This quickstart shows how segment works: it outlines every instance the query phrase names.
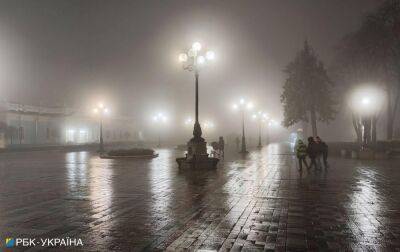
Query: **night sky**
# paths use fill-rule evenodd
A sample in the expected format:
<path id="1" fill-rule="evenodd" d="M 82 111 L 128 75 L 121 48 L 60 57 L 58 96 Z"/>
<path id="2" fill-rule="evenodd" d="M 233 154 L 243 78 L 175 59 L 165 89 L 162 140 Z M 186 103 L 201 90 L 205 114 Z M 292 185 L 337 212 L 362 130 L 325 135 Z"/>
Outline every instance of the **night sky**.
<path id="1" fill-rule="evenodd" d="M 115 113 L 131 116 L 144 120 L 153 112 L 164 111 L 171 118 L 181 121 L 188 115 L 193 114 L 193 75 L 182 70 L 177 58 L 178 54 L 189 47 L 195 40 L 200 42 L 207 48 L 216 51 L 217 60 L 200 73 L 201 101 L 201 115 L 221 123 L 222 119 L 231 120 L 235 116 L 230 110 L 230 105 L 241 96 L 252 99 L 256 105 L 278 119 L 282 119 L 280 100 L 281 87 L 283 83 L 283 68 L 292 59 L 304 40 L 308 40 L 328 66 L 332 59 L 334 48 L 343 35 L 357 28 L 361 21 L 361 16 L 380 2 L 376 0 L 312 0 L 188 1 L 127 1 L 75 0 L 61 1 L 55 0 L 7 1 L 1 0 L 0 5 L 0 99 L 32 104 L 57 105 L 65 104 L 83 109 L 89 108 L 96 100 L 106 101 Z"/>

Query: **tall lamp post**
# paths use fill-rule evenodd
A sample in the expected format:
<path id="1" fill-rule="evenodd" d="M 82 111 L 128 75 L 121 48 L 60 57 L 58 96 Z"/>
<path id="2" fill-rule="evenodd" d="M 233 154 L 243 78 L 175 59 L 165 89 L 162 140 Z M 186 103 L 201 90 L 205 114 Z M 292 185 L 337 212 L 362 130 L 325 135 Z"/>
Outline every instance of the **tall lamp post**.
<path id="1" fill-rule="evenodd" d="M 157 114 L 153 116 L 153 121 L 158 124 L 165 123 L 167 122 L 167 118 L 164 114 L 160 113 Z M 161 147 L 161 138 L 160 129 L 161 131 L 160 127 L 162 127 L 158 125 L 158 143 L 157 147 Z"/>
<path id="2" fill-rule="evenodd" d="M 245 110 L 247 109 L 251 109 L 253 108 L 253 104 L 251 102 L 247 102 L 245 99 L 241 98 L 238 104 L 234 104 L 233 107 L 236 110 L 240 110 L 242 117 L 242 138 L 241 149 L 240 153 L 244 153 L 242 154 L 248 153 L 247 149 L 246 148 L 245 129 Z"/>
<path id="3" fill-rule="evenodd" d="M 99 129 L 100 133 L 99 140 L 99 153 L 103 153 L 104 151 L 103 131 L 103 117 L 109 113 L 109 109 L 105 107 L 103 103 L 99 103 L 93 110 L 93 113 L 99 117 Z"/>
<path id="4" fill-rule="evenodd" d="M 199 121 L 199 72 L 200 68 L 204 66 L 208 62 L 214 60 L 216 54 L 212 51 L 208 51 L 203 55 L 200 54 L 202 47 L 199 42 L 195 42 L 189 50 L 185 53 L 181 53 L 179 56 L 179 61 L 182 63 L 183 69 L 194 73 L 195 79 L 195 117 L 193 133 L 193 138 L 189 141 L 188 146 L 188 156 L 196 158 L 196 156 L 203 156 L 207 155 L 206 144 L 205 140 L 202 137 L 202 130 Z"/>
<path id="5" fill-rule="evenodd" d="M 262 148 L 262 138 L 261 134 L 262 128 L 262 123 L 265 123 L 269 119 L 267 114 L 261 111 L 256 112 L 258 113 L 253 114 L 253 119 L 257 120 L 258 126 L 258 148 Z"/>

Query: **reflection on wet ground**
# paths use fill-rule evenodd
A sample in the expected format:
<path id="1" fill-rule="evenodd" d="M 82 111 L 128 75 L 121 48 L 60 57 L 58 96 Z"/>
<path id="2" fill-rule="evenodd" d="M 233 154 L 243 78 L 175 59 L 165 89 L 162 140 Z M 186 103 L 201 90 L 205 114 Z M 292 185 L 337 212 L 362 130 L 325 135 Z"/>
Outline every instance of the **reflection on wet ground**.
<path id="1" fill-rule="evenodd" d="M 84 245 L 83 250 L 98 251 L 163 250 L 203 249 L 208 250 L 333 250 L 393 250 L 400 248 L 400 171 L 396 160 L 388 161 L 366 162 L 332 158 L 329 170 L 298 172 L 295 161 L 287 146 L 275 144 L 260 150 L 251 151 L 246 158 L 229 152 L 217 171 L 179 172 L 174 158 L 183 154 L 173 149 L 160 149 L 158 158 L 150 160 L 103 160 L 89 152 L 56 152 L 6 153 L 0 155 L 0 239 L 7 237 L 73 237 L 82 238 Z"/>

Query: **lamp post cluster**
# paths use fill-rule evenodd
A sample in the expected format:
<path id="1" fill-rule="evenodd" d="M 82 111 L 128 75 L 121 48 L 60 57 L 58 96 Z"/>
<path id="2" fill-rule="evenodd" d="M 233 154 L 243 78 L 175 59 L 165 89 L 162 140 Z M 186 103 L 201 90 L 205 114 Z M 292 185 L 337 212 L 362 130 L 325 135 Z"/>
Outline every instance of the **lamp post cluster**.
<path id="1" fill-rule="evenodd" d="M 103 118 L 104 116 L 109 114 L 109 110 L 103 103 L 99 103 L 94 109 L 93 107 L 93 112 L 99 119 L 99 129 L 100 133 L 99 140 L 99 153 L 104 153 L 104 149 L 103 132 Z"/>
<path id="2" fill-rule="evenodd" d="M 241 112 L 242 130 L 242 136 L 240 152 L 238 152 L 244 154 L 248 153 L 246 146 L 245 127 L 245 112 L 251 110 L 254 106 L 252 102 L 248 101 L 243 98 L 241 98 L 238 103 L 233 104 L 233 109 Z M 270 118 L 268 114 L 262 111 L 258 111 L 252 115 L 252 117 L 258 124 L 258 148 L 262 148 L 262 124 L 266 123 L 267 125 L 267 130 L 268 142 L 269 140 L 269 128 L 273 126 L 277 126 L 279 123 L 276 121 Z"/>

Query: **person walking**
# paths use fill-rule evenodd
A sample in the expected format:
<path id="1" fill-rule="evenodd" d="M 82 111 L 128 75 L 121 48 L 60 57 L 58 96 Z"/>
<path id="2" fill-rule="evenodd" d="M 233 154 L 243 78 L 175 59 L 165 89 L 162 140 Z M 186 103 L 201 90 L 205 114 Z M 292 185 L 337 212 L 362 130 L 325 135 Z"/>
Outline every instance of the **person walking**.
<path id="1" fill-rule="evenodd" d="M 328 145 L 323 141 L 322 140 L 318 135 L 316 138 L 316 142 L 319 146 L 319 148 L 321 152 L 325 169 L 329 167 L 327 159 L 328 157 Z"/>
<path id="2" fill-rule="evenodd" d="M 309 168 L 306 160 L 307 154 L 307 147 L 300 138 L 297 142 L 296 149 L 296 155 L 298 159 L 299 165 L 299 169 L 301 172 L 303 163 L 304 163 L 307 169 Z"/>
<path id="3" fill-rule="evenodd" d="M 309 168 L 314 167 L 314 169 L 318 169 L 319 168 L 316 161 L 318 152 L 316 144 L 313 137 L 308 137 L 308 142 L 307 153 L 311 161 Z"/>

